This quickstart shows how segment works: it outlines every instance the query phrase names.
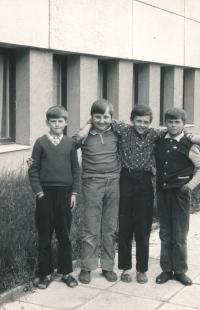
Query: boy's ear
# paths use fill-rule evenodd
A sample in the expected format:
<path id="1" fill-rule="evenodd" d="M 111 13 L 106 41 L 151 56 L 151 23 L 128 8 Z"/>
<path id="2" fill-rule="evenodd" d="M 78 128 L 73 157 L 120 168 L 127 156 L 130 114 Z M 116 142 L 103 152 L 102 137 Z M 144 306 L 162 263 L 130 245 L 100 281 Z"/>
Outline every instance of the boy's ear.
<path id="1" fill-rule="evenodd" d="M 51 126 L 49 124 L 49 121 L 47 120 L 45 120 L 47 126 Z"/>

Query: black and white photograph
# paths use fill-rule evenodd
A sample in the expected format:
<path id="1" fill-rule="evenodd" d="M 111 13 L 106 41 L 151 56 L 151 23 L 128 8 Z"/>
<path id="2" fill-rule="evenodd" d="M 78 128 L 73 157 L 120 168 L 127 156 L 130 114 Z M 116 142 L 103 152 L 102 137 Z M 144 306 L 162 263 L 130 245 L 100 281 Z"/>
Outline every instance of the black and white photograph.
<path id="1" fill-rule="evenodd" d="M 185 310 L 200 309 L 200 0 L 0 0 L 0 310 Z"/>

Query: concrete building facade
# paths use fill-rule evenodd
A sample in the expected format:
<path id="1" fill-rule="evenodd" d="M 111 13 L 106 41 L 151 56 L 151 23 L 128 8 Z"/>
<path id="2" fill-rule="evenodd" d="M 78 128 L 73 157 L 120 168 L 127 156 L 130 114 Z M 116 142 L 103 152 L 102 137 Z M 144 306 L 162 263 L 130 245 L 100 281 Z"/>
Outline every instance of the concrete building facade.
<path id="1" fill-rule="evenodd" d="M 164 112 L 171 106 L 183 107 L 188 115 L 188 125 L 190 132 L 200 133 L 200 0 L 194 0 L 39 0 L 0 0 L 0 169 L 9 167 L 15 169 L 24 163 L 31 153 L 31 149 L 36 139 L 48 131 L 45 122 L 45 114 L 48 108 L 54 105 L 62 105 L 67 108 L 69 115 L 69 122 L 67 132 L 69 136 L 75 133 L 79 127 L 84 125 L 88 118 L 92 102 L 100 98 L 106 98 L 115 106 L 115 117 L 129 122 L 130 113 L 133 106 L 137 103 L 143 103 L 148 105 L 153 109 L 154 115 L 152 125 L 156 128 L 164 126 L 163 119 Z"/>

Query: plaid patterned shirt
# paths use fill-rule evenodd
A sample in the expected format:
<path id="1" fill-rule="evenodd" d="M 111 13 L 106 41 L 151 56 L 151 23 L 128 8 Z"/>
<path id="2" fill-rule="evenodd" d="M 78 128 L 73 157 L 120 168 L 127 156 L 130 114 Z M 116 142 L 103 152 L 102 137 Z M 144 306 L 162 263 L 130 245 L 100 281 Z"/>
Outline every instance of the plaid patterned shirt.
<path id="1" fill-rule="evenodd" d="M 129 168 L 135 170 L 140 170 L 151 171 L 155 174 L 155 166 L 154 151 L 155 145 L 156 140 L 166 135 L 167 131 L 165 130 L 157 130 L 150 128 L 142 135 L 138 134 L 132 125 L 126 124 L 122 121 L 112 120 L 112 125 L 113 129 L 119 136 L 119 151 L 121 159 L 122 165 L 125 168 Z"/>
<path id="2" fill-rule="evenodd" d="M 59 135 L 55 135 L 50 132 L 46 134 L 47 137 L 52 143 L 53 144 L 56 146 L 60 143 L 63 137 L 63 133 L 62 133 Z"/>

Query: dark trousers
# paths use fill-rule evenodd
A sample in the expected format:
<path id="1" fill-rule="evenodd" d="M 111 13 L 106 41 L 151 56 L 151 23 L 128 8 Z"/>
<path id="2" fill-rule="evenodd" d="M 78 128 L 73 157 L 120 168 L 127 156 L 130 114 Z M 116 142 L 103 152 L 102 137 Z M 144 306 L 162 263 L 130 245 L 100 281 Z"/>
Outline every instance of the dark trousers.
<path id="1" fill-rule="evenodd" d="M 55 270 L 52 265 L 51 244 L 52 236 L 54 229 L 59 243 L 58 256 L 58 267 L 57 272 L 61 274 L 69 274 L 72 270 L 72 253 L 71 242 L 69 237 L 71 224 L 71 211 L 70 207 L 71 197 L 71 188 L 66 186 L 60 187 L 53 186 L 49 187 L 43 187 L 44 196 L 36 201 L 36 212 L 35 216 L 36 222 L 36 226 L 38 231 L 39 245 L 39 253 L 38 258 L 39 272 L 39 276 L 43 277 L 50 274 Z"/>
<path id="2" fill-rule="evenodd" d="M 148 270 L 149 246 L 149 241 L 152 223 L 153 205 L 154 193 L 151 179 L 152 175 L 150 172 L 131 172 L 127 169 L 123 168 L 121 172 L 120 181 L 120 200 L 119 223 L 119 238 L 118 261 L 118 268 L 120 269 L 127 270 L 132 268 L 132 247 L 133 233 L 135 234 L 136 248 L 136 270 L 143 273 Z"/>
<path id="3" fill-rule="evenodd" d="M 173 271 L 178 274 L 186 273 L 188 269 L 187 262 L 187 236 L 189 228 L 190 204 L 190 193 L 185 193 L 175 188 L 176 189 L 157 190 L 157 206 L 160 225 L 161 252 L 160 259 L 160 263 L 162 270 L 166 272 Z"/>

